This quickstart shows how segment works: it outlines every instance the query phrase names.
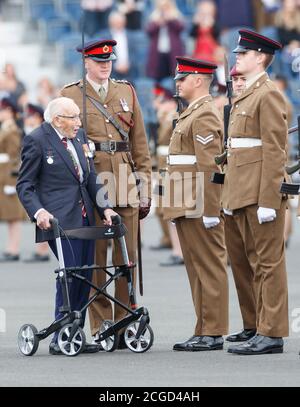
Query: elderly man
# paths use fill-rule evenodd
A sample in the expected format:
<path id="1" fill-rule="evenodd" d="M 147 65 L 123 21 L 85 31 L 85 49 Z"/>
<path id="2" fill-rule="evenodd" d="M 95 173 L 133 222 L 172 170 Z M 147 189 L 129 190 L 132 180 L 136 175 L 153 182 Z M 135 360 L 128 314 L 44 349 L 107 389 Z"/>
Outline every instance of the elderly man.
<path id="1" fill-rule="evenodd" d="M 22 154 L 22 162 L 17 187 L 19 197 L 31 220 L 36 221 L 36 242 L 48 241 L 50 247 L 57 257 L 57 253 L 54 238 L 51 230 L 50 219 L 56 216 L 62 229 L 72 229 L 84 226 L 95 225 L 94 206 L 106 225 L 111 225 L 111 216 L 117 215 L 110 207 L 103 191 L 103 185 L 97 184 L 93 161 L 88 158 L 83 132 L 80 128 L 79 108 L 70 98 L 61 97 L 50 102 L 44 114 L 45 122 L 31 133 L 24 138 Z M 62 245 L 65 263 L 66 267 L 89 265 L 94 263 L 94 242 L 86 240 L 63 240 Z M 74 278 L 69 287 L 71 310 L 79 310 L 87 302 L 89 294 L 89 286 Z M 57 285 L 55 311 L 55 320 L 61 319 L 62 315 L 60 308 L 63 303 L 62 290 L 59 282 Z M 48 350 L 52 354 L 59 354 L 60 350 L 57 344 L 57 335 L 55 335 Z M 99 346 L 88 344 L 84 351 L 89 353 L 99 351 Z M 86 279 L 91 280 L 91 272 L 84 272 Z M 85 318 L 83 313 L 83 324 Z"/>

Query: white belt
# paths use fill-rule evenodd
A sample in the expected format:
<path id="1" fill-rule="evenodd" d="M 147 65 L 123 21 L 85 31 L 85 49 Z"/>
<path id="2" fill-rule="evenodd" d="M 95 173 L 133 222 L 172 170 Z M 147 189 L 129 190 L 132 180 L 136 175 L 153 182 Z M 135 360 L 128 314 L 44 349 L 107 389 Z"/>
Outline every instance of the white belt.
<path id="1" fill-rule="evenodd" d="M 167 156 L 169 152 L 169 146 L 167 145 L 162 145 L 157 147 L 157 155 L 160 156 Z"/>
<path id="2" fill-rule="evenodd" d="M 168 164 L 171 165 L 185 165 L 183 164 L 189 165 L 194 164 L 197 162 L 196 157 L 195 155 L 169 155 L 168 158 Z"/>
<path id="3" fill-rule="evenodd" d="M 1 153 L 0 156 L 0 164 L 9 162 L 10 158 L 8 154 L 4 153 Z"/>
<path id="4" fill-rule="evenodd" d="M 253 147 L 262 146 L 262 140 L 257 138 L 229 138 L 228 141 L 228 146 L 231 148 L 249 148 Z"/>

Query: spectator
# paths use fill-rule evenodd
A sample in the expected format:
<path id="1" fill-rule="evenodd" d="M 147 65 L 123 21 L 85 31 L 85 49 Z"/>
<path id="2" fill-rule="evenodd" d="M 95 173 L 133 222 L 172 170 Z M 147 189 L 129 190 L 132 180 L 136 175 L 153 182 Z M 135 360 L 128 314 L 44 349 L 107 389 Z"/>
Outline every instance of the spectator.
<path id="1" fill-rule="evenodd" d="M 50 101 L 58 96 L 58 91 L 48 77 L 44 77 L 39 80 L 37 87 L 37 100 L 38 104 L 42 106 L 44 108 L 47 106 Z"/>
<path id="2" fill-rule="evenodd" d="M 218 45 L 218 41 L 219 31 L 216 21 L 216 7 L 215 3 L 211 0 L 203 0 L 198 3 L 198 5 L 190 35 L 195 39 L 195 43 L 193 55 L 194 58 L 206 60 L 212 62 L 216 62 L 214 58 L 214 54 L 216 49 Z"/>
<path id="3" fill-rule="evenodd" d="M 109 29 L 111 34 L 111 38 L 117 41 L 116 52 L 118 57 L 113 68 L 113 74 L 114 78 L 119 79 L 129 79 L 130 75 L 129 73 L 130 69 L 129 47 L 126 26 L 126 17 L 121 12 L 113 11 L 109 16 Z"/>
<path id="4" fill-rule="evenodd" d="M 126 17 L 126 28 L 130 30 L 141 30 L 142 28 L 142 11 L 144 7 L 144 2 L 140 0 L 118 0 L 119 5 L 118 7 L 119 11 L 123 13 Z"/>
<path id="5" fill-rule="evenodd" d="M 108 27 L 108 17 L 113 5 L 113 0 L 81 0 L 81 7 L 83 8 L 84 16 L 83 14 L 84 26 L 84 31 L 88 36 L 92 37 L 97 31 L 109 28 Z"/>
<path id="6" fill-rule="evenodd" d="M 147 76 L 159 80 L 174 74 L 176 63 L 175 56 L 184 54 L 184 46 L 180 36 L 184 28 L 184 24 L 182 16 L 178 9 L 174 0 L 156 0 L 156 6 L 150 16 L 149 23 L 146 30 L 150 38 L 150 43 L 148 59 L 146 70 Z"/>
<path id="7" fill-rule="evenodd" d="M 19 80 L 16 74 L 15 69 L 13 64 L 9 63 L 8 62 L 5 66 L 4 71 L 4 83 L 5 89 L 9 94 L 15 103 L 18 103 L 18 100 L 22 94 L 24 94 L 26 91 L 24 84 Z"/>
<path id="8" fill-rule="evenodd" d="M 282 44 L 284 48 L 283 48 L 281 56 L 282 68 L 282 73 L 289 79 L 297 78 L 298 72 L 293 71 L 292 66 L 293 61 L 295 57 L 295 52 L 300 46 L 300 11 L 297 5 L 297 0 L 282 0 L 282 9 L 277 12 L 275 16 L 275 24 L 277 28 L 278 32 L 278 39 Z"/>

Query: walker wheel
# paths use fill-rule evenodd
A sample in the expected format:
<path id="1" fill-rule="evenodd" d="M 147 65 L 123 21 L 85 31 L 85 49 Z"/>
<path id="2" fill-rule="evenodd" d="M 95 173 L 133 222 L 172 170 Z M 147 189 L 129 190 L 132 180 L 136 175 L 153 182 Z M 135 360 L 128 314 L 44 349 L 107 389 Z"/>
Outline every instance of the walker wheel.
<path id="1" fill-rule="evenodd" d="M 117 349 L 119 342 L 119 337 L 116 333 L 112 335 L 101 341 L 100 343 L 105 351 L 108 352 L 112 352 L 116 349 Z M 100 328 L 99 333 L 100 334 L 104 333 L 107 329 L 114 325 L 114 322 L 110 320 L 104 320 Z"/>
<path id="2" fill-rule="evenodd" d="M 140 321 L 136 321 L 129 324 L 126 329 L 124 333 L 124 339 L 127 346 L 132 352 L 141 353 L 145 352 L 150 349 L 153 343 L 154 338 L 154 334 L 152 328 L 147 323 L 142 333 L 138 339 L 136 337 L 140 324 Z"/>
<path id="3" fill-rule="evenodd" d="M 68 342 L 73 324 L 68 324 L 66 325 L 60 329 L 58 336 L 58 345 L 63 354 L 67 356 L 75 356 L 82 352 L 85 346 L 86 341 L 86 337 L 84 331 L 79 326 L 71 342 Z"/>
<path id="4" fill-rule="evenodd" d="M 19 349 L 23 355 L 27 356 L 31 356 L 37 351 L 39 344 L 39 340 L 37 336 L 36 335 L 38 332 L 37 328 L 34 325 L 30 324 L 24 324 L 20 329 L 18 335 L 18 345 Z"/>

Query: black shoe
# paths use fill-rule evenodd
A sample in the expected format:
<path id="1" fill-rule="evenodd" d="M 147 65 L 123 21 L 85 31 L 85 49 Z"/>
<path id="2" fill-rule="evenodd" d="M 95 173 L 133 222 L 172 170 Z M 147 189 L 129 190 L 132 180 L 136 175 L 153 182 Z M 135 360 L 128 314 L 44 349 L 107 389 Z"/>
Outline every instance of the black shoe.
<path id="1" fill-rule="evenodd" d="M 101 351 L 99 350 L 103 350 L 102 346 L 97 344 L 90 344 L 86 343 L 84 348 L 82 351 L 82 353 L 95 353 Z M 62 351 L 60 350 L 59 345 L 55 342 L 51 342 L 49 346 L 49 353 L 52 355 L 63 355 Z"/>
<path id="2" fill-rule="evenodd" d="M 243 342 L 247 341 L 256 335 L 256 329 L 245 329 L 241 331 L 227 336 L 226 341 L 233 342 Z"/>
<path id="3" fill-rule="evenodd" d="M 222 336 L 193 336 L 185 342 L 181 343 L 177 343 L 173 346 L 173 350 L 180 351 L 202 351 L 219 350 L 223 349 L 223 344 L 224 342 Z"/>
<path id="4" fill-rule="evenodd" d="M 60 349 L 57 343 L 55 342 L 51 342 L 49 345 L 49 353 L 52 355 L 63 355 L 63 354 Z"/>
<path id="5" fill-rule="evenodd" d="M 229 347 L 227 352 L 243 355 L 255 355 L 277 353 L 283 353 L 283 339 L 280 337 L 270 337 L 257 334 L 257 335 L 253 337 L 245 343 L 238 345 Z"/>
<path id="6" fill-rule="evenodd" d="M 0 262 L 10 262 L 19 261 L 20 257 L 19 255 L 9 254 L 11 253 L 4 252 L 0 258 Z"/>
<path id="7" fill-rule="evenodd" d="M 166 266 L 173 266 L 184 265 L 184 261 L 182 257 L 173 255 L 171 255 L 166 261 L 162 262 L 159 263 L 159 265 L 163 267 Z"/>
<path id="8" fill-rule="evenodd" d="M 171 245 L 167 244 L 160 244 L 156 246 L 150 246 L 150 250 L 156 250 L 154 251 L 164 250 L 171 249 L 172 247 Z"/>
<path id="9" fill-rule="evenodd" d="M 50 260 L 50 256 L 48 255 L 41 255 L 37 253 L 33 253 L 31 257 L 23 260 L 25 261 L 23 262 L 28 263 L 45 262 Z"/>

